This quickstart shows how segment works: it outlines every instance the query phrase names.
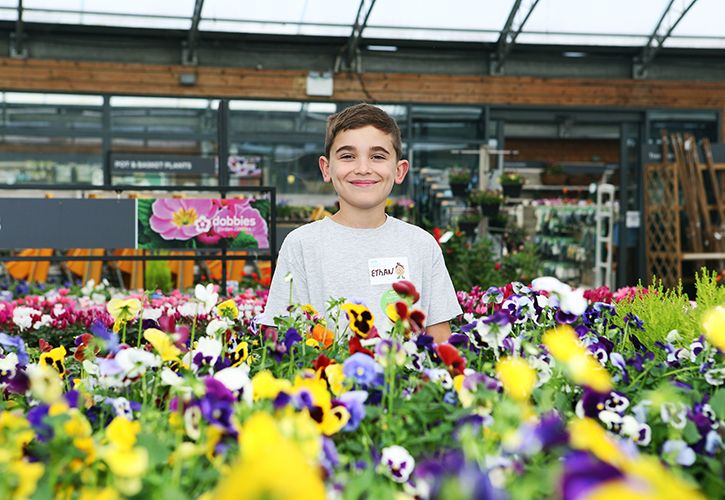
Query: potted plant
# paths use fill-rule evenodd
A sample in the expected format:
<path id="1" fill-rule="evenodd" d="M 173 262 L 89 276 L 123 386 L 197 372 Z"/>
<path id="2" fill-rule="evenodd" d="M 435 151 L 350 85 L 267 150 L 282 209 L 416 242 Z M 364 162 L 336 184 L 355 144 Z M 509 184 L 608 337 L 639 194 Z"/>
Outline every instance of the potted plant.
<path id="1" fill-rule="evenodd" d="M 508 218 L 504 213 L 500 213 L 493 217 L 488 220 L 489 225 L 489 229 L 504 229 L 508 222 Z"/>
<path id="2" fill-rule="evenodd" d="M 562 185 L 566 184 L 567 176 L 564 172 L 562 165 L 557 163 L 546 164 L 544 171 L 541 175 L 541 183 L 544 185 Z"/>
<path id="3" fill-rule="evenodd" d="M 448 178 L 450 187 L 453 195 L 459 197 L 464 197 L 467 191 L 472 176 L 470 169 L 463 167 L 453 167 L 448 172 Z"/>
<path id="4" fill-rule="evenodd" d="M 489 190 L 473 190 L 469 195 L 469 201 L 472 206 L 480 206 L 483 216 L 490 217 L 496 216 L 499 212 L 500 206 L 503 202 L 503 197 L 499 191 Z"/>
<path id="5" fill-rule="evenodd" d="M 461 230 L 464 231 L 467 236 L 472 237 L 475 235 L 475 231 L 481 219 L 481 213 L 476 209 L 468 208 L 459 216 L 458 221 L 458 225 Z"/>
<path id="6" fill-rule="evenodd" d="M 503 195 L 506 197 L 520 197 L 523 184 L 524 184 L 524 180 L 521 175 L 511 172 L 505 172 L 500 176 L 499 181 L 502 187 Z"/>

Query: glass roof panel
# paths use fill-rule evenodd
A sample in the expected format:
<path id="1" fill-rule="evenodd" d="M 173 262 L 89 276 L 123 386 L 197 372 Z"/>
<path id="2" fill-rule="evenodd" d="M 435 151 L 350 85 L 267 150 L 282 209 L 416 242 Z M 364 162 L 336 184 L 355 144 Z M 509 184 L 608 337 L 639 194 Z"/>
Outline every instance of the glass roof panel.
<path id="1" fill-rule="evenodd" d="M 517 43 L 589 45 L 614 45 L 637 46 L 644 45 L 670 0 L 539 0 Z M 495 42 L 515 0 L 448 0 L 444 2 L 422 2 L 418 0 L 376 0 L 363 38 Z M 278 34 L 332 36 L 349 36 L 360 0 L 279 0 L 264 2 L 241 2 L 237 0 L 205 0 L 200 30 Z M 25 21 L 36 22 L 172 29 L 189 29 L 195 0 L 127 0 L 123 2 L 110 2 L 106 0 L 24 0 Z M 725 47 L 725 31 L 721 21 L 725 16 L 725 2 L 721 0 L 698 0 L 664 44 L 668 47 Z M 0 0 L 0 20 L 15 20 L 17 0 Z M 676 0 L 676 8 L 686 4 L 685 0 Z"/>

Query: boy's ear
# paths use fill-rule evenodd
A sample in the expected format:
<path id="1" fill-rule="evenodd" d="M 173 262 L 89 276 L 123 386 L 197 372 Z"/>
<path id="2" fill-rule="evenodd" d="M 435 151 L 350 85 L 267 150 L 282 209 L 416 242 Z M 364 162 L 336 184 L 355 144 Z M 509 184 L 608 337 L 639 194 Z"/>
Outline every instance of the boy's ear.
<path id="1" fill-rule="evenodd" d="M 330 164 L 328 159 L 324 156 L 319 156 L 319 167 L 322 174 L 323 180 L 325 182 L 331 182 L 330 168 Z"/>
<path id="2" fill-rule="evenodd" d="M 404 180 L 409 170 L 410 166 L 408 160 L 399 160 L 396 167 L 395 184 L 401 184 Z"/>

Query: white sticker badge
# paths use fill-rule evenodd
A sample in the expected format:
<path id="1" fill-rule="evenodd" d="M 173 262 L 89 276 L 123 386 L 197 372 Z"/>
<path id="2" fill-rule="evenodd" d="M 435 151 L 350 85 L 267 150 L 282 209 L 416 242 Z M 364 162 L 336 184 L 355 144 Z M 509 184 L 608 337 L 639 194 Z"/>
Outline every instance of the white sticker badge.
<path id="1" fill-rule="evenodd" d="M 410 275 L 408 261 L 408 257 L 394 257 L 392 258 L 377 258 L 369 260 L 369 276 L 371 285 L 390 284 L 400 280 L 410 280 Z"/>

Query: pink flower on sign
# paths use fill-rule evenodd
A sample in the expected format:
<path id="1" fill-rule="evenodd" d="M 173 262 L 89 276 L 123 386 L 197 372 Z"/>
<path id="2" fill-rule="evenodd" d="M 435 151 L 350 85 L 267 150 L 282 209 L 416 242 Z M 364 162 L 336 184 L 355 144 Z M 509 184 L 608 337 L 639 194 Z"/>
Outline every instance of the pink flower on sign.
<path id="1" fill-rule="evenodd" d="M 165 240 L 188 240 L 209 230 L 217 209 L 212 200 L 206 199 L 159 199 L 152 204 L 152 215 L 149 220 L 151 229 L 156 232 Z"/>
<path id="2" fill-rule="evenodd" d="M 261 215 L 258 210 L 251 206 L 251 200 L 247 199 L 222 200 L 222 208 L 215 216 L 213 220 L 213 227 L 215 232 L 225 238 L 235 238 L 242 230 L 256 239 L 260 248 L 269 248 L 267 223 Z"/>

